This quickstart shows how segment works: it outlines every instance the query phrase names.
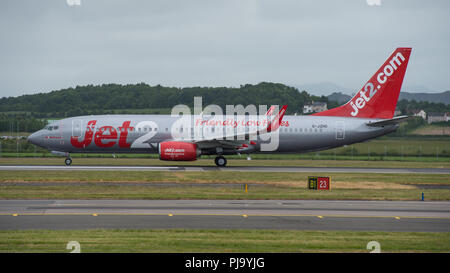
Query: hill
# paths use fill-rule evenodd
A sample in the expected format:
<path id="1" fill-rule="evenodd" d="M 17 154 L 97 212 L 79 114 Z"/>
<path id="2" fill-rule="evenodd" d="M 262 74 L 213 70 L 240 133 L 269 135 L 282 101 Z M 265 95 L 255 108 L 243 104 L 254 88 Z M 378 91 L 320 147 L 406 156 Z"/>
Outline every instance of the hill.
<path id="1" fill-rule="evenodd" d="M 440 93 L 413 93 L 401 92 L 399 98 L 398 102 L 397 107 L 403 114 L 408 114 L 410 111 L 423 109 L 426 113 L 433 112 L 450 112 L 450 91 Z M 339 105 L 348 102 L 352 97 L 346 94 L 339 92 L 335 92 L 326 97 L 330 103 L 334 101 Z"/>
<path id="2" fill-rule="evenodd" d="M 340 92 L 335 92 L 327 96 L 328 100 L 331 101 L 336 101 L 337 103 L 342 104 L 348 102 L 352 97 L 348 95 L 344 94 Z"/>
<path id="3" fill-rule="evenodd" d="M 277 83 L 262 82 L 256 85 L 243 85 L 238 88 L 220 87 L 191 87 L 181 88 L 157 86 L 151 86 L 144 83 L 124 85 L 112 84 L 79 86 L 50 92 L 16 97 L 0 98 L 0 113 L 12 113 L 16 114 L 27 113 L 34 117 L 46 118 L 51 117 L 64 117 L 88 114 L 98 114 L 111 113 L 114 109 L 114 113 L 128 112 L 132 109 L 171 109 L 174 105 L 183 104 L 192 107 L 194 102 L 194 96 L 201 96 L 203 101 L 203 107 L 212 104 L 220 105 L 224 110 L 227 105 L 268 105 L 275 104 L 279 105 L 288 104 L 288 114 L 301 113 L 304 104 L 321 98 L 312 96 L 305 92 L 300 92 L 295 88 Z"/>
<path id="4" fill-rule="evenodd" d="M 319 96 L 326 96 L 329 94 L 335 93 L 339 93 L 350 94 L 355 92 L 355 91 L 338 85 L 331 82 L 320 82 L 318 83 L 303 84 L 293 85 L 299 90 L 304 90 L 308 92 L 309 93 Z"/>
<path id="5" fill-rule="evenodd" d="M 421 102 L 439 103 L 450 104 L 450 91 L 447 91 L 439 93 L 417 93 L 401 92 L 398 100 L 403 100 Z M 340 103 L 344 103 L 351 99 L 350 95 L 340 92 L 334 92 L 326 97 L 331 101 L 336 101 Z"/>
<path id="6" fill-rule="evenodd" d="M 404 99 L 410 101 L 414 100 L 418 102 L 426 102 L 439 103 L 450 104 L 450 91 L 444 91 L 446 92 L 436 93 L 415 93 L 401 92 L 399 98 L 400 100 Z"/>

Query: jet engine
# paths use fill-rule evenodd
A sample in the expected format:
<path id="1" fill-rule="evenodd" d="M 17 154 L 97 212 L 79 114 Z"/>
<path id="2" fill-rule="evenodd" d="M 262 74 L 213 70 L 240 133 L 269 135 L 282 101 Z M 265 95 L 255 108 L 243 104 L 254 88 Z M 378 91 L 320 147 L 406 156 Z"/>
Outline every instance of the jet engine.
<path id="1" fill-rule="evenodd" d="M 171 141 L 167 141 L 159 144 L 159 152 L 160 160 L 175 161 L 193 161 L 197 159 L 201 154 L 201 150 L 197 148 L 197 144 L 193 143 L 185 142 Z"/>

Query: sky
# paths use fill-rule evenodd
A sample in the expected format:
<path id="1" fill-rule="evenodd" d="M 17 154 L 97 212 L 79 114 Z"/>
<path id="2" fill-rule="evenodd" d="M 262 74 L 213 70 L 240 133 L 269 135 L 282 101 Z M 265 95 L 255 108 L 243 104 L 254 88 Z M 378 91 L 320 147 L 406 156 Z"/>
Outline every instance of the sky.
<path id="1" fill-rule="evenodd" d="M 360 89 L 397 47 L 413 47 L 404 83 L 404 91 L 440 92 L 450 90 L 450 1 L 382 0 L 180 0 L 3 0 L 0 5 L 0 97 L 37 93 L 90 84 L 97 85 L 106 83 L 133 84 L 143 82 L 153 85 L 184 87 L 193 86 L 217 86 L 238 87 L 244 84 L 256 84 L 264 81 L 281 83 L 293 86 L 330 83 L 352 90 Z"/>

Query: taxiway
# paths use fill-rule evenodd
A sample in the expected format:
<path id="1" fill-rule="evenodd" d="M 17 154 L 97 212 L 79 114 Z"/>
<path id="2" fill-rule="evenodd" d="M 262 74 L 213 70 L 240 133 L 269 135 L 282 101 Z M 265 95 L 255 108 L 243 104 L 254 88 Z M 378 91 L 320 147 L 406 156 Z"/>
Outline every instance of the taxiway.
<path id="1" fill-rule="evenodd" d="M 118 228 L 138 229 L 143 228 L 188 228 L 211 229 L 274 229 L 297 230 L 341 230 L 443 232 L 450 232 L 450 202 L 392 201 L 332 201 L 310 200 L 0 200 L 0 229 L 5 230 L 30 229 L 73 229 Z"/>
<path id="2" fill-rule="evenodd" d="M 401 173 L 406 174 L 416 173 L 435 174 L 450 174 L 450 168 L 376 168 L 332 167 L 303 167 L 263 166 L 231 166 L 223 167 L 201 166 L 98 166 L 76 165 L 71 166 L 57 165 L 1 165 L 0 170 L 19 171 L 24 170 L 31 171 L 29 170 L 58 171 L 220 171 L 243 172 L 287 172 L 310 173 L 315 173 L 319 172 L 324 173 L 388 173 L 397 174 Z"/>

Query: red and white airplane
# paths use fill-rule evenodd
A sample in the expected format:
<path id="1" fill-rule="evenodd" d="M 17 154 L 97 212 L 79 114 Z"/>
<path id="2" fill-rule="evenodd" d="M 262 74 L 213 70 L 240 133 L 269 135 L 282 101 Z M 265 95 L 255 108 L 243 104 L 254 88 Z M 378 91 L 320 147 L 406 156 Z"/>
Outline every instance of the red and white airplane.
<path id="1" fill-rule="evenodd" d="M 65 164 L 69 166 L 72 162 L 70 153 L 159 153 L 160 160 L 192 161 L 203 155 L 216 155 L 215 162 L 218 167 L 227 165 L 226 155 L 258 153 L 298 153 L 329 149 L 364 141 L 391 133 L 398 128 L 398 123 L 408 118 L 407 116 L 393 117 L 412 48 L 397 48 L 355 96 L 347 103 L 339 107 L 307 116 L 285 116 L 286 104 L 278 111 L 277 107 L 271 107 L 265 115 L 176 115 L 109 115 L 81 116 L 63 119 L 49 124 L 43 129 L 30 135 L 28 139 L 32 143 L 50 150 L 55 153 L 66 156 Z"/>

